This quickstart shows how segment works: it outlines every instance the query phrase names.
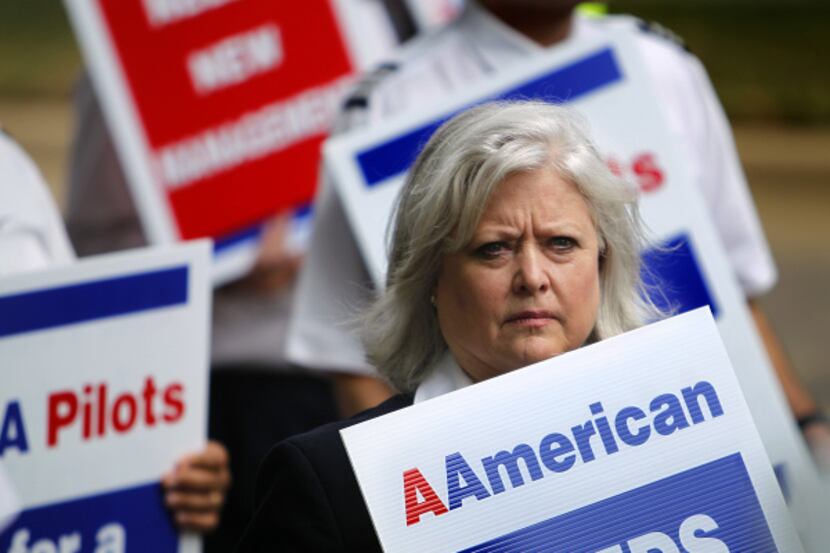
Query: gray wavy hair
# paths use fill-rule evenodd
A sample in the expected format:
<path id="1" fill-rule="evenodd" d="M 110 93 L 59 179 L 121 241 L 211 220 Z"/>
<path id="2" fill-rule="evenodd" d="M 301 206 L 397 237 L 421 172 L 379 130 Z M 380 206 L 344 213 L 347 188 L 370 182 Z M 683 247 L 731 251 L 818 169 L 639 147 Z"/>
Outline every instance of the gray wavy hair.
<path id="1" fill-rule="evenodd" d="M 512 174 L 551 166 L 558 174 L 574 183 L 589 205 L 599 239 L 601 300 L 596 323 L 588 342 L 602 340 L 642 325 L 646 319 L 660 314 L 649 300 L 640 277 L 640 247 L 645 243 L 635 189 L 609 171 L 589 137 L 583 119 L 568 109 L 543 102 L 493 102 L 465 111 L 442 125 L 433 135 L 416 160 L 399 195 L 393 216 L 386 287 L 362 318 L 362 339 L 369 360 L 401 392 L 412 392 L 447 350 L 430 297 L 435 287 L 444 255 L 461 250 L 469 243 L 494 189 Z"/>

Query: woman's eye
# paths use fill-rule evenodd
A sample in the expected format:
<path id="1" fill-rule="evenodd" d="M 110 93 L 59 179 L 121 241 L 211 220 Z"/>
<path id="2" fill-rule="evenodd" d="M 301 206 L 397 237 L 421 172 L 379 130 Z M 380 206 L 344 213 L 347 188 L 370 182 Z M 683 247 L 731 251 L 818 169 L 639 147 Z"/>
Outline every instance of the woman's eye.
<path id="1" fill-rule="evenodd" d="M 476 254 L 484 258 L 495 258 L 502 254 L 508 250 L 508 245 L 504 242 L 491 242 L 482 245 L 476 249 Z"/>
<path id="2" fill-rule="evenodd" d="M 551 247 L 557 251 L 568 251 L 572 249 L 577 245 L 576 240 L 570 237 L 563 236 L 552 237 L 549 243 Z"/>

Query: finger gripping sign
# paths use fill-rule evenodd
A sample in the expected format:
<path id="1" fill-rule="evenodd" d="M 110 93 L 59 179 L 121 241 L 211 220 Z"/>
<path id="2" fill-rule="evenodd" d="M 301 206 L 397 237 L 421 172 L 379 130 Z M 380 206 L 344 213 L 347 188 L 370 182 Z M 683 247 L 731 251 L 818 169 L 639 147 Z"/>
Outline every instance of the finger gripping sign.
<path id="1" fill-rule="evenodd" d="M 208 236 L 229 247 L 217 248 L 217 269 L 220 281 L 237 275 L 241 268 L 232 268 L 233 253 L 249 247 L 256 234 L 249 231 L 279 212 L 301 208 L 311 202 L 317 180 L 320 147 L 333 122 L 342 97 L 355 72 L 369 63 L 362 43 L 383 32 L 374 21 L 362 21 L 361 33 L 355 33 L 355 3 L 341 0 L 307 0 L 303 2 L 277 2 L 263 0 L 65 0 L 73 22 L 146 231 L 151 242 L 162 243 Z M 242 235 L 248 241 L 232 240 Z"/>
<path id="2" fill-rule="evenodd" d="M 796 552 L 802 550 L 782 496 L 708 309 L 699 309 L 343 430 L 342 437 L 383 548 L 392 551 L 541 551 L 577 553 L 611 553 Z M 377 435 L 385 435 L 384 447 L 377 447 Z"/>
<path id="3" fill-rule="evenodd" d="M 205 242 L 90 258 L 69 267 L 4 279 L 0 288 L 0 460 L 18 494 L 22 512 L 11 526 L 0 533 L 0 551 L 7 553 L 116 553 L 126 551 L 195 552 L 200 549 L 197 538 L 179 536 L 164 505 L 159 479 L 181 455 L 203 448 L 206 429 L 207 356 L 210 244 Z"/>

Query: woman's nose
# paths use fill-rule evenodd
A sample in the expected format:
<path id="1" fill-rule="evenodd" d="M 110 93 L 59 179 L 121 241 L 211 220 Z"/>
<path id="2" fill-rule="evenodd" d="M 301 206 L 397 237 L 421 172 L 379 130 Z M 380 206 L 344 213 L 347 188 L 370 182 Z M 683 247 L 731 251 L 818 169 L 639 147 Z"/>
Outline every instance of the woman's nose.
<path id="1" fill-rule="evenodd" d="M 545 259 L 543 254 L 534 248 L 524 248 L 515 258 L 517 262 L 516 272 L 514 278 L 514 289 L 515 293 L 533 294 L 546 291 L 550 285 L 550 277 L 548 273 L 545 269 Z"/>

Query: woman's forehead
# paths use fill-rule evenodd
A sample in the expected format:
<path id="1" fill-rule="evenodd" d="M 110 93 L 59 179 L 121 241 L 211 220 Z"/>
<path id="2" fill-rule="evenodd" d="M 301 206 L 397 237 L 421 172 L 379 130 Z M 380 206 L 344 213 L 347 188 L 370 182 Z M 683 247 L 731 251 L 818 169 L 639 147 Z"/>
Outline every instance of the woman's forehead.
<path id="1" fill-rule="evenodd" d="M 536 170 L 511 174 L 495 187 L 487 203 L 478 224 L 487 224 L 510 223 L 518 218 L 535 217 L 550 221 L 568 219 L 578 220 L 585 218 L 592 221 L 592 209 L 576 185 L 568 179 L 561 176 L 550 167 Z"/>

